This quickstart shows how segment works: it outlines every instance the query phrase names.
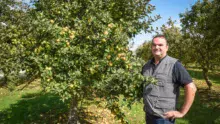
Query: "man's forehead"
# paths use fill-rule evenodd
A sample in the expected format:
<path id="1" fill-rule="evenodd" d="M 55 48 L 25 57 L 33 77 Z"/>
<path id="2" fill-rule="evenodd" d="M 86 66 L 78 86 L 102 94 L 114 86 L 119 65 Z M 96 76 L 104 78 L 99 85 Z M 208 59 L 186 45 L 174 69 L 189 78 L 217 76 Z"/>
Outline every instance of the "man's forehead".
<path id="1" fill-rule="evenodd" d="M 161 43 L 160 44 L 164 42 L 166 43 L 166 39 L 162 37 L 158 37 L 153 39 L 153 43 L 157 44 Z"/>

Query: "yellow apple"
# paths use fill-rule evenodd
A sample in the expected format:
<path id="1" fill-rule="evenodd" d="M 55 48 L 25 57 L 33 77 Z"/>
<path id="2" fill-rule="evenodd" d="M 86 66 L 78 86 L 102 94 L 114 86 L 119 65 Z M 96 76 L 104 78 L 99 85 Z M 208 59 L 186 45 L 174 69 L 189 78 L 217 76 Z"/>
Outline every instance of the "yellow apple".
<path id="1" fill-rule="evenodd" d="M 50 20 L 50 23 L 53 24 L 54 22 L 54 20 Z"/>
<path id="2" fill-rule="evenodd" d="M 72 33 L 69 37 L 71 38 L 69 39 L 72 39 L 76 36 L 73 34 Z"/>
<path id="3" fill-rule="evenodd" d="M 125 61 L 126 59 L 127 58 L 123 56 L 123 57 L 120 58 Z"/>
<path id="4" fill-rule="evenodd" d="M 108 63 L 109 66 L 113 66 L 113 63 L 111 62 Z"/>
<path id="5" fill-rule="evenodd" d="M 66 40 L 66 44 L 69 48 L 70 44 L 68 41 L 67 42 Z"/>
<path id="6" fill-rule="evenodd" d="M 108 35 L 108 31 L 104 31 L 104 35 Z"/>
<path id="7" fill-rule="evenodd" d="M 110 59 L 111 57 L 111 55 L 109 55 L 105 58 Z"/>
<path id="8" fill-rule="evenodd" d="M 107 27 L 111 28 L 115 25 L 112 23 L 111 23 L 107 25 L 109 26 Z"/>
<path id="9" fill-rule="evenodd" d="M 106 39 L 104 38 L 101 40 L 104 44 L 106 41 Z"/>
<path id="10" fill-rule="evenodd" d="M 75 86 L 72 84 L 70 84 L 69 87 L 72 88 Z"/>
<path id="11" fill-rule="evenodd" d="M 60 42 L 60 39 L 57 39 L 56 41 L 57 43 Z"/>

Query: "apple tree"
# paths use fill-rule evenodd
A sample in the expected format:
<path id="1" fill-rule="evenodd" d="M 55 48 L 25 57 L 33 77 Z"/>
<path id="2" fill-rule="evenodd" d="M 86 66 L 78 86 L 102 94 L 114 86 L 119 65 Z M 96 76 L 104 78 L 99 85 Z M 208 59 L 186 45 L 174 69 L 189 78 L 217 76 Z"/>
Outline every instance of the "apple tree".
<path id="1" fill-rule="evenodd" d="M 128 47 L 129 39 L 138 33 L 143 30 L 146 32 L 150 31 L 151 23 L 157 20 L 157 17 L 152 18 L 148 15 L 155 9 L 149 2 L 149 0 L 119 0 L 121 1 L 110 0 L 34 0 L 31 8 L 26 10 L 21 9 L 25 14 L 24 20 L 20 23 L 16 23 L 13 29 L 18 32 L 12 33 L 12 29 L 8 30 L 8 35 L 13 35 L 2 40 L 1 48 L 5 47 L 5 52 L 14 48 L 2 46 L 6 43 L 11 46 L 15 43 L 15 51 L 12 52 L 14 57 L 7 55 L 6 62 L 14 58 L 22 64 L 15 63 L 11 66 L 6 68 L 14 67 L 19 68 L 16 70 L 24 69 L 32 77 L 40 77 L 42 86 L 45 92 L 51 92 L 59 95 L 63 101 L 70 101 L 70 111 L 68 123 L 79 123 L 81 118 L 80 115 L 81 105 L 88 100 L 93 100 L 97 98 L 103 99 L 107 101 L 106 107 L 110 109 L 123 123 L 125 123 L 124 116 L 119 105 L 119 96 L 122 95 L 131 105 L 133 101 L 142 99 L 142 86 L 144 78 L 141 76 L 140 71 L 143 64 L 142 61 L 134 57 Z M 11 19 L 5 19 L 5 21 L 11 21 Z M 20 29 L 18 24 L 22 25 Z M 14 59 L 11 63 L 15 62 Z M 15 34 L 20 34 L 15 36 Z"/>

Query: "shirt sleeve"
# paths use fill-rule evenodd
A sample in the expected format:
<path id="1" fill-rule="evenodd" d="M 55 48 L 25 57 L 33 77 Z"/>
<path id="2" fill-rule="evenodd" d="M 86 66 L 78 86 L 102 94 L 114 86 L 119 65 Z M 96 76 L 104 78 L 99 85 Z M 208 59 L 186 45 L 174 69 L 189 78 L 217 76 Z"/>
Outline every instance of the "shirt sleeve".
<path id="1" fill-rule="evenodd" d="M 185 85 L 192 82 L 192 78 L 191 77 L 183 65 L 178 61 L 174 64 L 173 71 L 173 82 L 178 84 L 183 87 Z"/>

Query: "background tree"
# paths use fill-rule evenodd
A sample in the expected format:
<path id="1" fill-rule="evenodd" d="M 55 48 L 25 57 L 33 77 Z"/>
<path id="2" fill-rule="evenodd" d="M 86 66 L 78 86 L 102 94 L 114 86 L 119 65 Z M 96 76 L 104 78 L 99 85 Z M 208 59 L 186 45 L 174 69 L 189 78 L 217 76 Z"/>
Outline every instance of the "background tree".
<path id="1" fill-rule="evenodd" d="M 146 62 L 150 59 L 152 58 L 151 46 L 152 42 L 153 41 L 145 41 L 142 45 L 137 48 L 135 52 L 136 52 L 136 56 L 142 59 Z"/>
<path id="2" fill-rule="evenodd" d="M 187 39 L 183 37 L 183 33 L 181 32 L 181 28 L 175 26 L 175 21 L 172 21 L 172 20 L 170 17 L 166 25 L 162 25 L 161 29 L 160 27 L 162 34 L 164 34 L 166 36 L 169 46 L 168 56 L 169 55 L 179 59 L 186 67 L 188 63 L 193 63 L 195 62 L 194 55 L 192 53 L 194 52 L 191 49 L 191 43 L 190 39 Z"/>
<path id="3" fill-rule="evenodd" d="M 220 52 L 217 52 L 219 48 L 219 43 L 220 37 L 218 29 L 216 28 L 220 26 L 219 20 L 220 18 L 219 11 L 220 9 L 218 0 L 208 1 L 209 0 L 204 0 L 203 2 L 199 1 L 195 3 L 192 7 L 190 11 L 186 11 L 186 12 L 180 15 L 183 28 L 184 36 L 185 38 L 189 38 L 190 39 L 192 44 L 191 48 L 194 52 L 193 53 L 197 63 L 199 64 L 203 71 L 203 75 L 210 90 L 212 85 L 212 84 L 210 80 L 208 78 L 208 72 L 213 69 L 218 65 L 219 67 L 219 63 L 216 61 L 219 61 Z"/>
<path id="4" fill-rule="evenodd" d="M 10 89 L 12 90 L 19 82 L 20 78 L 19 77 L 19 72 L 25 68 L 23 68 L 24 62 L 25 54 L 25 47 L 23 43 L 26 42 L 28 33 L 25 29 L 26 26 L 27 28 L 28 23 L 27 21 L 28 19 L 26 11 L 27 11 L 28 7 L 27 5 L 20 2 L 17 2 L 13 0 L 3 0 L 5 1 L 0 1 L 0 47 L 1 51 L 0 56 L 0 61 L 1 65 L 0 70 L 2 70 L 4 74 L 4 80 L 3 85 L 5 85 Z"/>

